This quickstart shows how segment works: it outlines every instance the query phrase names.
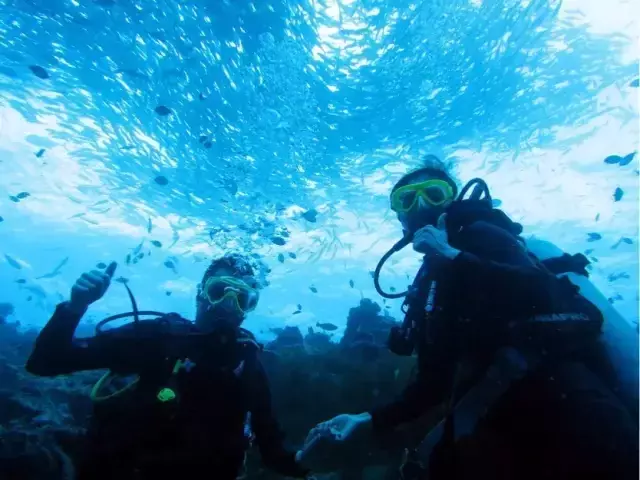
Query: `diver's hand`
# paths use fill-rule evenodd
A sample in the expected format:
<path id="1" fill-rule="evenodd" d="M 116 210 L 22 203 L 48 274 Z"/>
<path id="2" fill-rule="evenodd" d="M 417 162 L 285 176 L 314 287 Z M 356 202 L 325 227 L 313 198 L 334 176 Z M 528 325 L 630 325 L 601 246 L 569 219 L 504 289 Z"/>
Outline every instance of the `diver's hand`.
<path id="1" fill-rule="evenodd" d="M 106 292 L 110 284 L 112 276 L 115 272 L 117 266 L 117 262 L 112 262 L 104 272 L 96 270 L 87 273 L 83 273 L 81 277 L 77 280 L 72 288 L 70 300 L 68 305 L 71 311 L 81 314 L 85 312 L 89 305 L 100 299 Z"/>
<path id="2" fill-rule="evenodd" d="M 413 245 L 414 250 L 425 255 L 427 261 L 434 260 L 437 258 L 443 258 L 454 259 L 461 251 L 448 244 L 448 237 L 446 229 L 446 214 L 442 214 L 439 218 L 436 227 L 429 225 L 420 229 L 414 234 Z"/>
<path id="3" fill-rule="evenodd" d="M 302 467 L 316 472 L 329 472 L 341 469 L 348 463 L 352 463 L 359 453 L 366 450 L 369 445 L 372 434 L 372 427 L 371 416 L 367 413 L 356 415 L 343 414 L 316 426 L 308 435 L 303 448 L 297 455 L 297 460 Z"/>

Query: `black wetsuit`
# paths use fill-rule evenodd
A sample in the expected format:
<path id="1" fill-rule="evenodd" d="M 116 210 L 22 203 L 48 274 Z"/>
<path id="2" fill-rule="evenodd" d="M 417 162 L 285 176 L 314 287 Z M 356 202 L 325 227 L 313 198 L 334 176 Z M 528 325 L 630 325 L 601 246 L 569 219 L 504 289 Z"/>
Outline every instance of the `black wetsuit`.
<path id="1" fill-rule="evenodd" d="M 597 340 L 584 347 L 563 355 L 552 355 L 535 370 L 508 390 L 483 418 L 474 435 L 459 443 L 457 471 L 444 473 L 443 478 L 544 479 L 625 479 L 638 478 L 638 421 L 611 391 L 615 379 L 607 378 L 606 363 L 601 361 Z M 447 401 L 452 388 L 452 364 L 461 351 L 476 362 L 479 372 L 483 372 L 497 349 L 509 343 L 508 332 L 513 323 L 539 315 L 565 313 L 582 314 L 597 322 L 602 320 L 601 312 L 577 292 L 566 278 L 559 278 L 534 260 L 521 262 L 511 260 L 524 252 L 516 237 L 502 224 L 499 229 L 491 228 L 488 236 L 470 234 L 464 246 L 460 234 L 456 247 L 464 252 L 443 265 L 438 292 L 445 292 L 436 302 L 441 302 L 447 319 L 433 324 L 429 335 L 420 335 L 417 346 L 419 369 L 418 377 L 395 402 L 374 409 L 371 413 L 375 431 L 381 434 L 418 417 L 435 406 Z M 459 337 L 454 339 L 446 322 L 456 321 Z M 493 234 L 501 237 L 484 245 L 479 245 Z M 469 222 L 465 229 L 487 225 Z M 484 252 L 484 258 L 469 252 Z M 472 383 L 457 387 L 463 389 L 472 387 Z"/>
<path id="2" fill-rule="evenodd" d="M 57 307 L 55 313 L 40 333 L 26 367 L 29 372 L 43 376 L 52 376 L 85 370 L 108 369 L 119 375 L 138 374 L 140 379 L 135 388 L 115 398 L 96 403 L 88 437 L 86 455 L 78 470 L 78 479 L 104 479 L 135 480 L 166 478 L 211 479 L 232 480 L 239 475 L 250 440 L 246 432 L 247 416 L 265 465 L 286 476 L 304 477 L 306 473 L 296 464 L 294 454 L 283 448 L 283 437 L 272 412 L 269 383 L 257 355 L 258 346 L 244 330 L 200 334 L 194 324 L 174 315 L 169 315 L 161 321 L 140 321 L 133 335 L 133 323 L 90 338 L 72 338 L 81 316 L 72 313 L 64 302 Z M 175 399 L 162 403 L 157 397 L 159 390 L 168 386 L 178 395 Z M 174 372 L 176 360 L 187 360 L 187 366 Z"/>

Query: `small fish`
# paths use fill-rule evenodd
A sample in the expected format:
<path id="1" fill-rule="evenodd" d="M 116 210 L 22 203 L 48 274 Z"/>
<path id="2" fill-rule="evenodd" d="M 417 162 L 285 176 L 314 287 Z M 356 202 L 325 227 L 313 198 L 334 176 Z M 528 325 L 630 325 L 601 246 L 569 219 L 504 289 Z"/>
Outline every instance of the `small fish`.
<path id="1" fill-rule="evenodd" d="M 137 255 L 142 249 L 144 243 L 144 239 L 140 244 L 136 246 L 132 253 L 132 255 Z"/>
<path id="2" fill-rule="evenodd" d="M 208 140 L 208 136 L 206 135 L 201 135 L 199 138 L 199 143 L 203 143 Z"/>
<path id="3" fill-rule="evenodd" d="M 171 291 L 167 291 L 165 292 L 166 296 L 171 296 L 172 294 L 172 292 Z"/>
<path id="4" fill-rule="evenodd" d="M 284 255 L 281 252 L 277 257 L 277 258 L 280 263 L 284 263 L 285 259 Z"/>
<path id="5" fill-rule="evenodd" d="M 125 262 L 128 266 L 131 262 L 131 254 L 127 254 L 126 259 L 125 257 Z"/>
<path id="6" fill-rule="evenodd" d="M 13 202 L 18 203 L 20 200 L 15 196 L 9 196 L 9 199 Z"/>
<path id="7" fill-rule="evenodd" d="M 316 223 L 317 219 L 318 212 L 314 209 L 310 209 L 302 214 L 302 217 L 306 220 L 311 223 Z"/>
<path id="8" fill-rule="evenodd" d="M 131 145 L 127 145 L 120 147 L 120 150 L 126 151 L 131 150 L 135 148 L 135 146 Z"/>
<path id="9" fill-rule="evenodd" d="M 299 310 L 295 311 L 291 314 L 293 315 L 296 315 L 301 313 L 301 311 Z"/>
<path id="10" fill-rule="evenodd" d="M 619 279 L 628 279 L 631 277 L 625 272 L 621 272 L 623 273 L 615 274 L 610 274 L 608 277 L 608 281 L 611 282 L 612 282 Z"/>
<path id="11" fill-rule="evenodd" d="M 9 264 L 11 266 L 14 268 L 18 269 L 22 269 L 22 265 L 16 260 L 12 257 L 6 254 L 4 256 L 6 260 Z"/>
<path id="12" fill-rule="evenodd" d="M 45 279 L 52 278 L 59 275 L 62 268 L 68 262 L 69 258 L 70 257 L 65 257 L 54 269 L 54 270 L 42 276 L 38 277 L 35 278 L 38 279 Z"/>
<path id="13" fill-rule="evenodd" d="M 595 218 L 595 221 L 598 222 L 600 218 L 600 213 L 598 213 Z"/>
<path id="14" fill-rule="evenodd" d="M 623 198 L 624 192 L 620 187 L 617 187 L 613 195 L 614 201 L 617 202 L 621 200 Z"/>
<path id="15" fill-rule="evenodd" d="M 205 95 L 201 92 L 199 94 L 199 99 L 200 101 L 204 101 L 206 99 Z"/>
<path id="16" fill-rule="evenodd" d="M 124 277 L 121 276 L 117 278 L 116 277 L 115 281 L 122 284 L 127 284 L 129 281 L 130 280 Z"/>
<path id="17" fill-rule="evenodd" d="M 594 232 L 595 233 L 590 233 L 586 234 L 588 235 L 587 242 L 593 242 L 602 239 L 602 235 Z"/>
<path id="18" fill-rule="evenodd" d="M 167 116 L 173 113 L 171 109 L 163 105 L 160 105 L 155 108 L 155 112 L 160 116 Z"/>
<path id="19" fill-rule="evenodd" d="M 148 219 L 147 232 L 151 234 L 153 226 L 151 218 Z"/>
<path id="20" fill-rule="evenodd" d="M 26 282 L 26 280 L 21 278 L 22 279 L 18 279 L 17 278 L 16 283 L 21 284 L 25 284 Z"/>
<path id="21" fill-rule="evenodd" d="M 212 147 L 212 143 L 211 141 L 207 141 L 203 143 L 203 146 L 208 149 L 210 149 Z"/>
<path id="22" fill-rule="evenodd" d="M 317 327 L 322 329 L 326 331 L 334 331 L 338 329 L 338 326 L 335 325 L 331 323 L 321 323 L 317 322 L 316 325 Z"/>
<path id="23" fill-rule="evenodd" d="M 620 165 L 618 166 L 625 166 L 631 163 L 635 157 L 635 156 L 637 152 L 633 152 L 621 158 L 618 164 Z"/>
<path id="24" fill-rule="evenodd" d="M 68 218 L 69 219 L 79 218 L 84 216 L 86 214 L 83 212 L 79 212 L 81 213 L 78 213 Z"/>
<path id="25" fill-rule="evenodd" d="M 43 67 L 36 65 L 30 65 L 29 68 L 35 76 L 41 79 L 48 79 L 50 78 L 48 73 Z"/>
<path id="26" fill-rule="evenodd" d="M 296 254 L 292 252 L 288 252 L 290 253 L 288 254 L 290 258 L 295 259 L 297 258 Z"/>
<path id="27" fill-rule="evenodd" d="M 145 256 L 144 252 L 139 252 L 136 256 L 135 258 L 139 260 L 143 258 Z M 150 251 L 149 254 L 150 256 Z"/>
<path id="28" fill-rule="evenodd" d="M 160 175 L 154 178 L 155 182 L 159 185 L 164 186 L 168 185 L 169 181 L 168 180 L 165 176 Z"/>
<path id="29" fill-rule="evenodd" d="M 1 224 L 4 220 L 4 219 L 1 215 L 0 217 L 0 222 Z"/>
<path id="30" fill-rule="evenodd" d="M 624 243 L 629 244 L 633 244 L 633 240 L 629 238 L 625 237 L 622 237 L 621 240 Z"/>
<path id="31" fill-rule="evenodd" d="M 40 149 L 35 155 L 37 158 L 41 158 L 44 154 L 46 150 L 43 148 L 44 149 Z"/>
<path id="32" fill-rule="evenodd" d="M 19 200 L 21 200 L 29 197 L 30 195 L 30 193 L 26 192 L 19 192 L 15 197 Z"/>
<path id="33" fill-rule="evenodd" d="M 26 300 L 26 301 L 30 302 L 31 301 L 33 297 L 32 296 L 28 296 Z"/>
<path id="34" fill-rule="evenodd" d="M 100 262 L 95 266 L 99 269 L 104 269 L 108 266 L 103 262 Z"/>
<path id="35" fill-rule="evenodd" d="M 314 286 L 310 286 L 309 288 L 313 293 L 317 293 L 318 291 L 316 287 Z"/>
<path id="36" fill-rule="evenodd" d="M 616 301 L 623 300 L 623 297 L 619 294 L 617 294 L 612 297 L 609 297 L 608 299 L 609 303 L 613 304 Z"/>
<path id="37" fill-rule="evenodd" d="M 390 287 L 390 291 L 393 293 L 394 292 L 396 292 L 396 288 L 394 287 Z"/>
<path id="38" fill-rule="evenodd" d="M 151 240 L 150 244 L 151 243 L 154 246 L 158 248 L 160 248 L 162 247 L 162 243 L 159 241 L 155 240 Z"/>
<path id="39" fill-rule="evenodd" d="M 297 308 L 300 312 L 302 309 L 302 308 L 301 304 L 299 304 L 298 303 Z"/>
<path id="40" fill-rule="evenodd" d="M 618 155 L 610 155 L 604 159 L 604 163 L 607 164 L 611 165 L 614 164 L 618 164 L 622 159 L 623 158 Z"/>
<path id="41" fill-rule="evenodd" d="M 355 285 L 353 280 L 350 280 L 349 283 L 350 287 L 353 288 L 354 288 L 354 284 Z"/>
<path id="42" fill-rule="evenodd" d="M 175 265 L 171 260 L 167 260 L 164 262 L 164 266 L 175 271 Z"/>
<path id="43" fill-rule="evenodd" d="M 285 241 L 283 238 L 275 236 L 276 237 L 272 237 L 271 241 L 276 245 L 281 246 L 285 245 L 286 242 Z"/>

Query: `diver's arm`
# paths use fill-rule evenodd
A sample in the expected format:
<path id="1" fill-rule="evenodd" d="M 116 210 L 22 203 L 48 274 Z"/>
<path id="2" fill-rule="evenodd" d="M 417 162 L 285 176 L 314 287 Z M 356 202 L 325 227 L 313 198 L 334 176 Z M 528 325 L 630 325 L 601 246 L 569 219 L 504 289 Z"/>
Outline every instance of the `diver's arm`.
<path id="1" fill-rule="evenodd" d="M 110 335 L 103 338 L 95 337 L 77 339 L 73 337 L 75 330 L 86 310 L 74 309 L 67 301 L 58 305 L 53 315 L 38 335 L 32 352 L 25 366 L 26 370 L 30 373 L 41 376 L 53 376 L 87 370 L 110 368 L 116 368 L 123 363 L 123 357 L 130 349 L 123 345 L 126 341 L 118 341 Z"/>
<path id="2" fill-rule="evenodd" d="M 263 462 L 270 469 L 285 476 L 304 478 L 309 472 L 296 463 L 295 453 L 287 451 L 284 447 L 283 442 L 284 436 L 272 411 L 271 393 L 267 377 L 263 367 L 260 362 L 256 361 L 251 383 L 253 391 L 252 398 L 254 402 L 251 412 L 251 425 L 256 437 L 256 442 L 259 448 Z"/>
<path id="3" fill-rule="evenodd" d="M 501 316 L 512 315 L 519 317 L 538 314 L 555 313 L 566 297 L 568 285 L 545 270 L 532 266 L 515 266 L 482 259 L 472 254 L 466 252 L 462 252 L 450 261 L 450 273 L 455 280 L 456 288 L 463 292 L 470 292 L 472 295 L 465 295 L 465 303 L 472 301 L 477 305 L 467 305 L 471 308 L 480 309 L 484 312 L 500 312 Z"/>
<path id="4" fill-rule="evenodd" d="M 431 344 L 419 352 L 419 368 L 417 378 L 407 386 L 395 401 L 370 411 L 374 432 L 378 434 L 386 434 L 402 424 L 418 418 L 443 402 L 451 388 L 451 383 L 453 376 L 454 360 L 452 356 L 453 349 L 447 348 L 448 342 L 441 337 L 443 341 Z"/>

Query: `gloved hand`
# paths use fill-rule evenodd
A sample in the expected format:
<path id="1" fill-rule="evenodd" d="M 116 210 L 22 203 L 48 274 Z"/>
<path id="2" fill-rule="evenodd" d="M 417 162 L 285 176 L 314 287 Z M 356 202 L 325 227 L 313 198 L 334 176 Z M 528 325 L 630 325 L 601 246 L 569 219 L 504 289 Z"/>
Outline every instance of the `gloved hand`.
<path id="1" fill-rule="evenodd" d="M 69 304 L 69 308 L 73 311 L 82 314 L 87 309 L 89 305 L 100 299 L 106 292 L 117 267 L 117 262 L 112 262 L 104 272 L 96 270 L 87 273 L 83 273 L 81 277 L 77 280 L 72 288 Z"/>
<path id="2" fill-rule="evenodd" d="M 429 225 L 420 229 L 414 234 L 413 243 L 414 250 L 425 255 L 425 261 L 432 262 L 443 258 L 454 259 L 461 251 L 448 244 L 448 236 L 446 228 L 446 213 L 439 217 L 436 227 Z"/>
<path id="3" fill-rule="evenodd" d="M 355 459 L 363 452 L 367 451 L 372 442 L 372 429 L 371 416 L 367 413 L 357 415 L 343 414 L 318 425 L 309 432 L 303 448 L 296 457 L 301 466 L 315 472 L 331 472 L 342 468 L 347 464 L 353 464 Z"/>

